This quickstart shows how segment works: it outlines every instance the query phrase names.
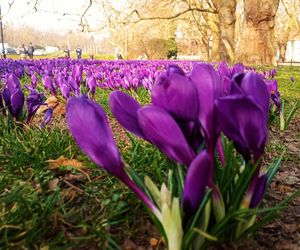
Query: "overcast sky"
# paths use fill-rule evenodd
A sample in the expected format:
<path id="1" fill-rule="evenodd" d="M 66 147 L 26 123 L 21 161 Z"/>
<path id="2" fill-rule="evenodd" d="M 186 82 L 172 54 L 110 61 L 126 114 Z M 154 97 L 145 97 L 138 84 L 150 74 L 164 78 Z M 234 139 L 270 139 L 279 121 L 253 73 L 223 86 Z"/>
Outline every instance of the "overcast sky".
<path id="1" fill-rule="evenodd" d="M 39 4 L 36 12 L 34 9 L 34 0 L 15 0 L 15 1 L 8 13 L 9 4 L 13 0 L 0 0 L 1 5 L 1 9 L 3 17 L 3 23 L 10 22 L 15 25 L 19 25 L 26 24 L 34 27 L 40 29 L 50 29 L 59 31 L 74 30 L 79 29 L 80 17 L 88 5 L 89 1 L 85 0 L 39 0 Z M 103 20 L 103 16 L 99 12 L 99 6 L 93 5 L 89 10 L 86 15 L 91 26 L 98 24 Z"/>

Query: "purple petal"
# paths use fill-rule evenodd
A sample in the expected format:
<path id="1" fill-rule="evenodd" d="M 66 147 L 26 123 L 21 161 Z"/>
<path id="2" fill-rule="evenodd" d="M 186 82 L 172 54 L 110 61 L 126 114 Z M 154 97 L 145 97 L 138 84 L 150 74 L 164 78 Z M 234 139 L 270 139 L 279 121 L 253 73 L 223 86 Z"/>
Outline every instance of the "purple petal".
<path id="1" fill-rule="evenodd" d="M 206 138 L 210 141 L 214 140 L 216 136 L 216 132 L 214 120 L 214 102 L 217 97 L 221 96 L 222 92 L 222 85 L 220 77 L 212 66 L 208 64 L 198 64 L 192 70 L 190 78 L 194 83 L 197 89 L 198 94 L 199 108 L 199 120 L 204 130 Z"/>
<path id="2" fill-rule="evenodd" d="M 138 115 L 137 111 L 141 108 L 141 105 L 134 99 L 130 96 L 120 91 L 113 91 L 110 95 L 109 99 L 109 103 L 111 111 L 114 116 L 123 127 L 129 131 L 142 138 L 144 138 L 143 132 L 142 131 L 138 123 L 137 117 Z"/>
<path id="3" fill-rule="evenodd" d="M 188 120 L 196 120 L 198 112 L 198 100 L 197 91 L 194 85 L 188 78 L 178 74 L 172 74 L 168 75 L 163 75 L 159 77 L 157 81 L 153 87 L 151 95 L 153 104 L 162 108 L 169 112 L 175 117 L 179 119 Z"/>
<path id="4" fill-rule="evenodd" d="M 266 119 L 268 119 L 268 115 L 270 102 L 270 94 L 268 93 L 268 89 L 265 83 L 260 75 L 256 73 L 248 72 L 242 79 L 240 87 L 242 88 L 246 95 L 250 95 L 257 103 L 263 109 Z"/>
<path id="5" fill-rule="evenodd" d="M 235 142 L 239 145 L 253 152 L 256 161 L 260 156 L 261 156 L 264 150 L 267 140 L 268 136 L 268 132 L 267 123 L 265 120 L 264 113 L 260 106 L 257 105 L 251 98 L 241 95 L 236 95 L 234 96 L 228 96 L 220 98 L 216 101 L 216 113 L 217 121 L 221 130 L 227 137 Z"/>
<path id="6" fill-rule="evenodd" d="M 102 167 L 112 174 L 122 179 L 122 177 L 126 174 L 123 168 L 123 164 L 120 155 L 113 138 L 112 132 L 109 126 L 107 117 L 104 110 L 97 103 L 90 100 L 84 96 L 82 97 L 69 99 L 67 106 L 67 121 L 68 127 L 81 149 L 98 165 Z"/>
<path id="7" fill-rule="evenodd" d="M 206 150 L 200 153 L 192 162 L 189 167 L 188 170 L 183 191 L 183 209 L 185 213 L 192 214 L 196 212 L 201 202 L 205 192 L 206 187 L 208 183 L 210 171 L 212 167 L 212 163 L 209 155 Z"/>
<path id="8" fill-rule="evenodd" d="M 11 75 L 10 73 L 7 79 L 7 84 L 9 91 L 11 94 L 17 89 L 21 89 L 21 85 L 19 80 L 17 76 L 15 74 L 11 73 Z"/>
<path id="9" fill-rule="evenodd" d="M 256 184 L 253 195 L 251 200 L 250 207 L 250 208 L 254 208 L 255 207 L 259 204 L 262 199 L 266 189 L 267 181 L 267 174 L 263 174 L 265 175 L 260 176 L 257 181 Z"/>
<path id="10" fill-rule="evenodd" d="M 44 119 L 45 124 L 49 124 L 50 120 L 51 121 L 53 114 L 53 110 L 54 109 L 50 108 L 46 111 Z"/>
<path id="11" fill-rule="evenodd" d="M 168 65 L 167 70 L 167 75 L 174 74 L 172 73 L 178 74 L 184 76 L 185 76 L 185 72 L 178 66 L 173 64 L 174 65 Z"/>
<path id="12" fill-rule="evenodd" d="M 11 96 L 11 112 L 13 116 L 14 116 L 17 120 L 22 112 L 23 107 L 24 103 L 24 95 L 21 89 L 17 89 Z"/>
<path id="13" fill-rule="evenodd" d="M 176 122 L 170 114 L 164 110 L 158 107 L 151 105 L 145 107 L 138 110 L 138 121 L 141 129 L 147 140 L 154 144 L 162 151 L 168 156 L 172 159 L 182 164 L 189 165 L 195 156 L 194 152 L 189 146 L 180 128 Z"/>

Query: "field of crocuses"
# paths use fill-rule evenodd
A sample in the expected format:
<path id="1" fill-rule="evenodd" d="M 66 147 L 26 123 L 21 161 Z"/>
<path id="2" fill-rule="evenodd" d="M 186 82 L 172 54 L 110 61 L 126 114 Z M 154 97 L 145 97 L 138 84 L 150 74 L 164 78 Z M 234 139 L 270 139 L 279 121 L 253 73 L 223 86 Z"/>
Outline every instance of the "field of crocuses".
<path id="1" fill-rule="evenodd" d="M 275 249 L 284 240 L 298 248 L 300 228 L 294 227 L 295 236 L 287 239 L 283 225 L 279 236 L 274 240 L 268 228 L 279 214 L 299 203 L 300 183 L 300 135 L 299 124 L 300 74 L 298 69 L 288 68 L 247 67 L 241 64 L 229 65 L 225 63 L 206 63 L 186 61 L 114 61 L 51 59 L 38 60 L 0 60 L 1 93 L 0 98 L 0 249 L 156 249 L 185 250 L 229 247 L 233 244 L 245 244 L 255 237 L 251 245 L 259 249 L 268 246 Z M 287 216 L 297 225 L 300 215 L 292 213 Z M 263 243 L 260 237 L 271 240 L 271 244 Z"/>

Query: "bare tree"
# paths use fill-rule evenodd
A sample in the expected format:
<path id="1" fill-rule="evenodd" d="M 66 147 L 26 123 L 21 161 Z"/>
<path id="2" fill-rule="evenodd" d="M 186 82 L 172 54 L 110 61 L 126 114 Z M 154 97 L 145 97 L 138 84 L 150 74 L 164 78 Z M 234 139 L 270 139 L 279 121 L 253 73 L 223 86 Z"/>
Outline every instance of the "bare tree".
<path id="1" fill-rule="evenodd" d="M 282 62 L 285 60 L 285 57 L 287 46 L 288 41 L 297 38 L 300 33 L 300 15 L 299 17 L 300 9 L 300 0 L 281 0 L 280 3 L 276 18 L 276 23 L 275 30 L 277 39 L 279 54 L 279 61 Z"/>

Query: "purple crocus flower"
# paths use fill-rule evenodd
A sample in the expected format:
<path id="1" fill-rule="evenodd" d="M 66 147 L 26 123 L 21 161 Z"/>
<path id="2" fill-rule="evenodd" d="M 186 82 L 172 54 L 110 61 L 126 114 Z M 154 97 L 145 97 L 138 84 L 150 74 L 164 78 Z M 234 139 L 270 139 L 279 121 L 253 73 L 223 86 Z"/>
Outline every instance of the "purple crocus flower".
<path id="1" fill-rule="evenodd" d="M 255 185 L 254 192 L 253 191 L 251 202 L 249 207 L 251 208 L 255 208 L 261 201 L 266 190 L 267 182 L 268 177 L 267 174 L 264 174 L 259 177 L 258 178 Z"/>
<path id="2" fill-rule="evenodd" d="M 22 91 L 20 82 L 18 78 L 12 72 L 7 78 L 7 85 L 3 88 L 2 92 L 2 96 L 4 100 L 5 104 L 14 118 L 18 119 L 22 111 L 24 103 L 24 95 Z"/>
<path id="3" fill-rule="evenodd" d="M 295 82 L 295 77 L 293 76 L 290 77 L 291 82 L 295 83 L 293 82 Z"/>
<path id="4" fill-rule="evenodd" d="M 83 96 L 82 97 L 69 99 L 67 106 L 67 119 L 68 127 L 78 144 L 93 161 L 98 165 L 102 167 L 112 174 L 120 178 L 126 174 L 123 168 L 123 164 L 119 152 L 116 147 L 111 130 L 110 129 L 106 115 L 103 109 L 97 104 L 87 98 L 88 97 Z"/>
<path id="5" fill-rule="evenodd" d="M 272 79 L 277 75 L 277 73 L 276 69 L 273 69 L 269 71 L 268 74 L 269 78 Z"/>
<path id="6" fill-rule="evenodd" d="M 52 118 L 53 114 L 53 108 L 48 108 L 46 112 L 45 111 L 44 119 L 40 124 L 40 128 L 44 128 L 45 126 L 45 125 L 49 124 Z"/>
<path id="7" fill-rule="evenodd" d="M 67 83 L 63 83 L 62 85 L 61 83 L 60 89 L 62 94 L 65 99 L 68 99 L 70 95 L 70 88 L 68 84 Z"/>
<path id="8" fill-rule="evenodd" d="M 188 170 L 185 181 L 182 198 L 183 208 L 184 212 L 188 214 L 192 214 L 196 212 L 200 204 L 205 193 L 205 190 L 208 183 L 210 173 L 212 166 L 212 162 L 208 153 L 205 149 L 199 154 L 197 156 L 192 162 L 189 167 Z"/>
<path id="9" fill-rule="evenodd" d="M 52 94 L 56 96 L 57 94 L 55 88 L 53 84 L 53 80 L 52 79 L 49 75 L 46 74 L 42 76 L 42 81 L 45 87 L 45 88 L 50 90 Z"/>
<path id="10" fill-rule="evenodd" d="M 31 77 L 31 84 L 34 89 L 36 88 L 38 80 L 35 74 L 32 74 Z"/>
<path id="11" fill-rule="evenodd" d="M 36 90 L 32 89 L 26 100 L 28 115 L 27 113 L 27 118 L 26 122 L 28 123 L 31 119 L 40 106 L 43 104 L 44 95 L 42 92 L 41 94 Z"/>
<path id="12" fill-rule="evenodd" d="M 67 121 L 68 127 L 73 136 L 80 147 L 98 166 L 100 166 L 113 175 L 117 177 L 133 190 L 137 195 L 157 217 L 160 213 L 153 203 L 127 175 L 124 168 L 124 164 L 114 141 L 112 132 L 109 126 L 107 117 L 104 110 L 96 103 L 90 100 L 85 96 L 77 97 L 70 98 L 67 104 Z"/>
<path id="13" fill-rule="evenodd" d="M 191 147 L 188 144 L 183 133 L 178 125 L 172 116 L 168 112 L 163 109 L 153 105 L 148 105 L 138 110 L 138 122 L 141 129 L 146 139 L 155 145 L 163 152 L 172 159 L 180 163 L 185 165 L 189 165 L 194 158 L 195 154 Z"/>
<path id="14" fill-rule="evenodd" d="M 86 79 L 86 84 L 88 88 L 89 88 L 92 95 L 93 96 L 94 96 L 97 84 L 96 85 L 96 81 L 95 76 L 94 78 L 91 74 L 90 76 L 87 76 Z"/>
<path id="15" fill-rule="evenodd" d="M 82 81 L 83 68 L 82 64 L 75 64 L 75 67 L 74 65 L 72 75 L 75 80 L 76 83 L 78 87 L 79 87 Z"/>
<path id="16" fill-rule="evenodd" d="M 222 97 L 215 101 L 217 122 L 221 131 L 230 139 L 236 143 L 237 150 L 249 161 L 252 153 L 254 156 L 254 161 L 256 162 L 264 152 L 264 148 L 267 142 L 268 134 L 267 122 L 265 119 L 266 115 L 261 107 L 250 97 L 243 95 L 229 95 L 231 96 Z"/>
<path id="17" fill-rule="evenodd" d="M 263 80 L 260 74 L 249 72 L 245 74 L 244 73 L 239 84 L 239 85 L 245 94 L 245 95 L 250 96 L 254 99 L 257 104 L 263 109 L 266 121 L 268 120 L 268 115 L 270 103 L 270 95 L 266 84 Z M 236 76 L 235 81 L 237 78 Z"/>
<path id="18" fill-rule="evenodd" d="M 208 64 L 197 64 L 193 69 L 191 73 L 190 78 L 195 85 L 197 89 L 198 96 L 199 108 L 198 118 L 204 131 L 205 136 L 209 149 L 211 155 L 213 152 L 218 135 L 217 127 L 215 126 L 214 103 L 215 99 L 222 95 L 223 90 L 222 87 L 222 83 L 220 77 L 212 66 Z"/>
<path id="19" fill-rule="evenodd" d="M 192 82 L 186 77 L 176 73 L 170 73 L 161 75 L 153 86 L 151 94 L 153 104 L 162 108 L 166 110 L 176 118 L 183 120 L 189 120 L 194 121 L 197 119 L 198 111 L 198 101 L 197 90 Z"/>
<path id="20" fill-rule="evenodd" d="M 168 65 L 167 68 L 166 74 L 169 75 L 175 73 L 180 75 L 185 76 L 185 73 L 179 66 L 172 64 L 170 65 Z"/>
<path id="21" fill-rule="evenodd" d="M 49 124 L 50 120 L 51 121 L 53 114 L 53 110 L 54 109 L 50 108 L 46 111 L 44 119 L 45 124 Z"/>
<path id="22" fill-rule="evenodd" d="M 271 98 L 274 103 L 279 110 L 280 111 L 281 111 L 281 107 L 280 92 L 278 90 L 278 85 L 277 81 L 273 79 L 273 80 L 266 81 L 267 88 L 269 93 L 271 96 Z"/>
<path id="23" fill-rule="evenodd" d="M 110 94 L 109 99 L 109 105 L 113 115 L 124 128 L 138 136 L 145 139 L 144 135 L 138 123 L 137 111 L 142 107 L 135 99 L 128 95 L 120 91 L 114 91 Z"/>

